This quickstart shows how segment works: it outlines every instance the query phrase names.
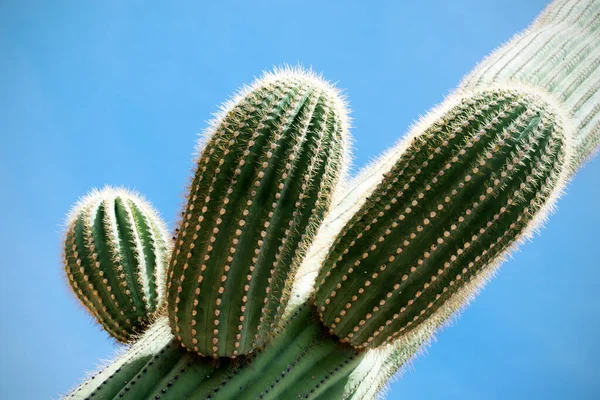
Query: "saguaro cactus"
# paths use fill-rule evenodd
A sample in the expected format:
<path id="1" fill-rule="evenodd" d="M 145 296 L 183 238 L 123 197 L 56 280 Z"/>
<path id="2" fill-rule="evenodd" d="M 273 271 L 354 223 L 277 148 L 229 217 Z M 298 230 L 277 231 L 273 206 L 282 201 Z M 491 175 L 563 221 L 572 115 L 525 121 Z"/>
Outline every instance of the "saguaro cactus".
<path id="1" fill-rule="evenodd" d="M 343 100 L 332 86 L 309 72 L 286 69 L 267 75 L 236 95 L 211 125 L 197 163 L 168 267 L 163 264 L 165 248 L 144 242 L 161 222 L 135 199 L 123 201 L 125 194 L 95 193 L 76 207 L 70 218 L 65 249 L 67 272 L 76 291 L 109 333 L 125 340 L 141 328 L 123 329 L 128 313 L 142 311 L 142 322 L 161 301 L 159 263 L 167 277 L 166 306 L 145 333 L 120 358 L 66 396 L 70 399 L 373 399 L 389 377 L 420 350 L 442 324 L 471 298 L 513 247 L 539 225 L 559 195 L 566 179 L 597 146 L 598 75 L 596 69 L 598 1 L 557 0 L 528 30 L 482 64 L 449 99 L 414 127 L 409 137 L 345 185 L 338 184 L 347 166 L 347 117 Z M 141 300 L 154 299 L 154 306 L 123 309 L 123 300 L 108 290 L 135 271 L 148 271 L 150 264 L 157 273 L 152 286 L 146 273 L 132 284 Z M 93 260 L 103 257 L 113 262 L 102 274 Z M 138 260 L 141 253 L 149 253 L 143 270 L 140 260 L 123 265 L 122 256 Z M 122 246 L 101 254 L 108 238 Z M 153 286 L 158 290 L 153 298 L 145 288 Z M 563 58 L 571 60 L 567 68 L 558 61 Z"/>
<path id="2" fill-rule="evenodd" d="M 93 191 L 78 202 L 67 218 L 64 251 L 64 264 L 67 277 L 74 292 L 83 305 L 97 320 L 107 332 L 117 340 L 125 342 L 141 332 L 151 321 L 152 315 L 163 302 L 165 287 L 165 271 L 170 251 L 165 227 L 159 216 L 143 198 L 130 191 L 107 187 L 100 191 Z"/>
<path id="3" fill-rule="evenodd" d="M 71 393 L 70 398 L 230 399 L 241 396 L 248 398 L 362 398 L 364 385 L 378 383 L 372 372 L 385 369 L 386 342 L 397 336 L 404 338 L 406 322 L 415 322 L 414 315 L 426 320 L 441 307 L 462 298 L 457 292 L 521 235 L 550 203 L 560 189 L 568 161 L 568 149 L 561 118 L 541 95 L 519 90 L 497 89 L 480 92 L 452 103 L 430 127 L 416 132 L 407 149 L 389 154 L 393 161 L 379 173 L 379 181 L 363 200 L 363 207 L 351 218 L 333 246 L 321 272 L 322 278 L 315 300 L 326 326 L 321 325 L 311 298 L 293 299 L 282 314 L 277 334 L 251 356 L 235 360 L 222 359 L 217 363 L 181 348 L 181 340 L 169 332 L 170 319 L 163 318 L 128 352 L 111 366 Z M 358 320 L 339 330 L 337 316 L 346 316 L 344 310 L 357 311 L 357 317 L 373 312 L 365 325 Z M 409 305 L 410 320 L 400 320 L 404 292 L 418 299 Z M 437 257 L 450 260 L 441 274 L 432 268 Z M 412 354 L 421 342 L 405 342 L 405 352 Z M 339 273 L 330 261 L 350 260 Z M 371 297 L 360 303 L 352 290 Z M 398 222 L 414 222 L 414 229 L 405 229 Z M 334 296 L 323 288 L 329 285 L 341 294 Z M 400 289 L 392 277 L 397 277 L 406 284 Z M 339 311 L 327 315 L 325 305 Z M 414 242 L 415 249 L 409 248 L 405 241 Z M 326 331 L 327 325 L 335 335 L 331 337 Z M 386 285 L 397 291 L 390 295 Z M 345 340 L 357 348 L 344 346 Z M 405 280 L 403 272 L 413 277 Z M 373 253 L 365 258 L 363 251 Z M 429 221 L 417 224 L 423 218 Z"/>

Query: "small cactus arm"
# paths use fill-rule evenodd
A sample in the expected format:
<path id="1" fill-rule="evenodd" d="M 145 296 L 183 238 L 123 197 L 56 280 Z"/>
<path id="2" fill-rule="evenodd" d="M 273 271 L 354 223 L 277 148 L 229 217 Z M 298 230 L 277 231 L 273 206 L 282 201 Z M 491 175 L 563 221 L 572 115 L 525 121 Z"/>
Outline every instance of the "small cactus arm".
<path id="1" fill-rule="evenodd" d="M 247 354 L 262 346 L 276 333 L 279 320 L 286 307 L 296 271 L 330 205 L 334 190 L 345 167 L 347 118 L 344 102 L 335 89 L 314 74 L 292 69 L 284 69 L 267 75 L 239 93 L 217 118 L 209 132 L 207 142 L 197 161 L 197 169 L 191 184 L 189 197 L 178 232 L 168 274 L 168 314 L 175 336 L 185 347 L 202 355 L 225 357 Z"/>
<path id="2" fill-rule="evenodd" d="M 572 119 L 574 150 L 572 174 L 594 155 L 600 147 L 600 0 L 556 0 L 549 5 L 532 24 L 528 29 L 518 34 L 483 60 L 461 83 L 461 88 L 472 89 L 504 81 L 523 82 L 530 86 L 537 87 L 553 95 L 560 103 L 565 113 Z"/>
<path id="3" fill-rule="evenodd" d="M 64 268 L 71 288 L 82 304 L 106 331 L 118 341 L 127 342 L 140 333 L 150 324 L 155 311 L 161 307 L 164 298 L 165 284 L 165 272 L 170 252 L 165 225 L 149 203 L 135 193 L 122 189 L 107 187 L 99 191 L 93 191 L 78 202 L 67 217 L 64 244 Z"/>

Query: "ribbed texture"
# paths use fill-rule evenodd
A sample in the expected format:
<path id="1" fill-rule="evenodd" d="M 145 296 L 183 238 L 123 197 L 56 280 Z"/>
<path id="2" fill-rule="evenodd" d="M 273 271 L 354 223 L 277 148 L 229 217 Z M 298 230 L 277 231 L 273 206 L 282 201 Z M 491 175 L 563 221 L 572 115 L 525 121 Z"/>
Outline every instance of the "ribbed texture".
<path id="1" fill-rule="evenodd" d="M 178 340 L 187 348 L 201 354 L 215 357 L 245 355 L 267 342 L 277 329 L 277 323 L 287 303 L 295 272 L 330 204 L 332 192 L 344 167 L 346 118 L 343 102 L 335 90 L 316 76 L 296 70 L 285 70 L 267 76 L 239 95 L 214 125 L 214 131 L 197 161 L 197 166 L 169 269 L 168 290 L 169 319 Z"/>
<path id="2" fill-rule="evenodd" d="M 169 252 L 164 224 L 148 203 L 133 193 L 120 189 L 106 188 L 101 191 L 94 191 L 80 201 L 73 209 L 68 217 L 64 251 L 65 270 L 72 289 L 81 302 L 111 336 L 120 341 L 128 341 L 132 336 L 140 333 L 152 317 L 152 313 L 161 305 L 165 288 L 165 278 Z"/>
<path id="3" fill-rule="evenodd" d="M 573 136 L 574 145 L 573 170 L 577 169 L 597 152 L 600 144 L 600 0 L 560 0 L 552 3 L 528 29 L 517 35 L 486 58 L 463 80 L 461 87 L 468 89 L 483 88 L 487 85 L 509 81 L 519 81 L 544 90 L 560 101 L 565 113 L 572 115 L 574 131 Z"/>
<path id="4" fill-rule="evenodd" d="M 567 161 L 567 145 L 561 118 L 556 115 L 553 107 L 536 94 L 506 89 L 482 91 L 462 100 L 440 119 L 415 138 L 360 209 L 346 225 L 336 239 L 317 278 L 316 304 L 323 321 L 336 336 L 358 348 L 375 347 L 388 343 L 412 330 L 443 305 L 452 301 L 453 294 L 500 257 L 528 228 L 560 184 L 564 165 Z"/>

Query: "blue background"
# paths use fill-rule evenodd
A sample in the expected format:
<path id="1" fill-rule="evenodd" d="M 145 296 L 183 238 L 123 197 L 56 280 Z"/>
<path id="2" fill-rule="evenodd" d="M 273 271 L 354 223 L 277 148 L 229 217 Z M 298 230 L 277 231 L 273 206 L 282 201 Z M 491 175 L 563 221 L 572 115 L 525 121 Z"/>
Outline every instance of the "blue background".
<path id="1" fill-rule="evenodd" d="M 76 303 L 63 280 L 60 249 L 63 216 L 75 200 L 92 188 L 110 184 L 135 188 L 149 197 L 172 227 L 184 196 L 183 189 L 192 167 L 191 156 L 196 138 L 218 105 L 239 86 L 274 65 L 285 63 L 309 65 L 345 89 L 354 111 L 355 165 L 361 166 L 396 141 L 416 118 L 441 100 L 481 58 L 523 28 L 545 7 L 545 0 L 425 0 L 417 2 L 254 1 L 249 2 L 111 1 L 0 1 L 0 245 L 2 253 L 0 273 L 0 399 L 48 399 L 68 390 L 101 359 L 109 357 L 116 347 Z M 600 399 L 600 277 L 598 251 L 600 159 L 580 171 L 542 234 L 523 247 L 454 326 L 441 333 L 427 356 L 417 359 L 412 370 L 391 386 L 390 399 Z"/>

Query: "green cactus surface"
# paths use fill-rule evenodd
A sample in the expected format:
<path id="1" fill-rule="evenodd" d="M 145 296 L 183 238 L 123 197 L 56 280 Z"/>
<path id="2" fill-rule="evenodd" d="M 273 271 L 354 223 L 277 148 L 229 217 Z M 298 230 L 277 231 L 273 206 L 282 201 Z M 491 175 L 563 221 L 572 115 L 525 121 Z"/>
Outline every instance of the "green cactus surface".
<path id="1" fill-rule="evenodd" d="M 289 69 L 265 77 L 240 93 L 213 124 L 207 143 L 198 159 L 187 206 L 184 211 L 169 269 L 168 290 L 168 308 L 170 321 L 177 339 L 187 348 L 200 354 L 218 357 L 246 354 L 265 344 L 270 336 L 277 331 L 277 324 L 286 306 L 296 270 L 328 209 L 333 191 L 344 166 L 347 118 L 343 102 L 334 88 L 315 76 Z"/>
<path id="2" fill-rule="evenodd" d="M 561 171 L 569 155 L 562 117 L 539 95 L 518 90 L 500 89 L 480 92 L 465 98 L 413 140 L 362 207 L 347 224 L 337 238 L 317 278 L 316 301 L 322 320 L 341 340 L 359 348 L 374 347 L 387 343 L 411 330 L 445 303 L 451 301 L 454 293 L 491 263 L 522 234 L 562 183 Z"/>
<path id="3" fill-rule="evenodd" d="M 76 204 L 66 220 L 67 228 L 64 245 L 64 263 L 65 271 L 72 289 L 83 305 L 111 336 L 120 341 L 126 342 L 139 333 L 151 322 L 153 313 L 159 308 L 164 298 L 165 286 L 165 272 L 170 252 L 166 230 L 162 221 L 149 203 L 134 193 L 126 190 L 107 187 L 100 191 L 93 191 Z"/>

